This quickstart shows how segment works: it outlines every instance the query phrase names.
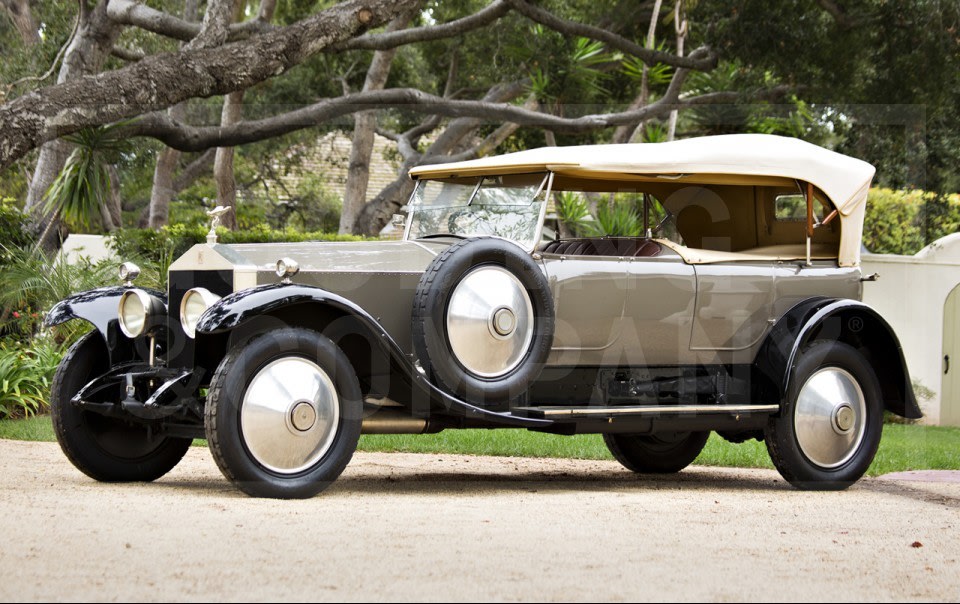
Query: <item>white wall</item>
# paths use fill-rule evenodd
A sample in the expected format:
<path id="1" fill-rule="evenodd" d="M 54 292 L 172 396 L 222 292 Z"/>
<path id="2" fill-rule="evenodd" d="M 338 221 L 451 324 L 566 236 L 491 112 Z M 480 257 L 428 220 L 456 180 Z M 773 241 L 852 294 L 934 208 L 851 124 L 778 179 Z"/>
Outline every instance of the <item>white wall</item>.
<path id="1" fill-rule="evenodd" d="M 84 234 L 70 234 L 63 243 L 61 250 L 61 255 L 66 257 L 67 264 L 73 264 L 77 262 L 81 256 L 87 258 L 93 262 L 110 258 L 112 254 L 107 245 L 107 236 Z"/>
<path id="2" fill-rule="evenodd" d="M 938 424 L 940 419 L 943 357 L 943 332 L 944 304 L 948 295 L 960 282 L 960 232 L 938 240 L 914 256 L 863 254 L 862 269 L 865 276 L 875 272 L 879 274 L 879 281 L 863 283 L 863 301 L 877 310 L 892 325 L 900 340 L 912 378 L 935 393 L 933 399 L 920 403 L 925 416 L 923 423 Z"/>

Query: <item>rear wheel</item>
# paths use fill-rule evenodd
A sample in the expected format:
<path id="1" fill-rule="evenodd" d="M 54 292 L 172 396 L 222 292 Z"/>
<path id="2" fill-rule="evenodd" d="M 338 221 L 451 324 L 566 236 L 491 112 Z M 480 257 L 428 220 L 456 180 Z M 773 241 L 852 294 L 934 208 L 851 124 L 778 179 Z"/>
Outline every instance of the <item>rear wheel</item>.
<path id="1" fill-rule="evenodd" d="M 820 340 L 806 347 L 801 353 L 792 375 L 790 387 L 780 415 L 771 419 L 766 429 L 766 443 L 773 463 L 784 478 L 796 487 L 804 489 L 835 490 L 848 487 L 865 473 L 876 454 L 882 431 L 882 403 L 878 378 L 862 354 L 847 344 Z"/>
<path id="2" fill-rule="evenodd" d="M 65 455 L 83 473 L 97 480 L 107 482 L 153 481 L 167 473 L 183 458 L 191 443 L 191 439 L 158 437 L 142 425 L 86 411 L 72 404 L 71 400 L 83 386 L 109 370 L 108 355 L 99 333 L 91 332 L 75 343 L 64 356 L 55 374 L 51 389 L 51 414 L 56 437 Z"/>
<path id="3" fill-rule="evenodd" d="M 224 475 L 243 491 L 253 496 L 283 498 L 309 498 L 329 486 L 341 473 L 351 458 L 358 442 L 362 418 L 362 396 L 356 375 L 345 354 L 327 337 L 308 329 L 288 328 L 260 335 L 232 349 L 222 361 L 211 382 L 206 409 L 205 427 L 212 454 Z"/>
<path id="4" fill-rule="evenodd" d="M 692 463 L 703 449 L 709 436 L 709 432 L 671 432 L 648 435 L 626 434 L 604 434 L 604 441 L 614 458 L 627 468 L 638 473 L 677 473 Z"/>

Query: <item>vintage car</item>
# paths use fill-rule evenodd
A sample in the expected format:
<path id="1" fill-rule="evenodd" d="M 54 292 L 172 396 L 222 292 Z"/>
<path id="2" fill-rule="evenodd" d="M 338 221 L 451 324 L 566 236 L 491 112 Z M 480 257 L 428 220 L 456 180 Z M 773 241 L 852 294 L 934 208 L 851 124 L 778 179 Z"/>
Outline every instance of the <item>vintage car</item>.
<path id="1" fill-rule="evenodd" d="M 50 394 L 55 431 L 65 454 L 81 471 L 100 481 L 152 481 L 175 467 L 194 438 L 204 438 L 224 475 L 247 494 L 282 498 L 311 497 L 332 483 L 348 463 L 362 433 L 430 433 L 453 428 L 518 428 L 565 435 L 599 432 L 615 458 L 634 472 L 676 473 L 698 457 L 711 430 L 733 442 L 762 439 L 782 477 L 800 488 L 842 489 L 863 476 L 878 449 L 884 410 L 913 419 L 920 415 L 897 337 L 881 316 L 859 301 L 866 281 L 860 270 L 861 234 L 872 165 L 798 140 L 764 135 L 729 135 L 655 144 L 549 147 L 470 161 L 416 167 L 402 241 L 223 245 L 213 235 L 170 265 L 167 293 L 137 288 L 135 265 L 121 266 L 122 285 L 79 293 L 57 304 L 47 315 L 48 326 L 83 318 L 95 328 L 73 346 L 58 369 Z M 634 203 L 647 224 L 642 237 L 544 237 L 547 207 L 559 198 L 583 204 Z"/>

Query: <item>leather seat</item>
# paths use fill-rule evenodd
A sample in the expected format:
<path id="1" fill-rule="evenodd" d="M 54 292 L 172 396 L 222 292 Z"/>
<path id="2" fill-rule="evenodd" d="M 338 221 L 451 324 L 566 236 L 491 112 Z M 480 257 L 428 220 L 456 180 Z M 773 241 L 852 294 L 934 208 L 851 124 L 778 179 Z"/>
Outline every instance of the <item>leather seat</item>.
<path id="1" fill-rule="evenodd" d="M 660 244 L 652 240 L 644 238 L 590 238 L 561 240 L 550 242 L 540 249 L 542 253 L 570 256 L 602 256 L 625 257 L 654 257 L 660 255 L 662 248 Z"/>

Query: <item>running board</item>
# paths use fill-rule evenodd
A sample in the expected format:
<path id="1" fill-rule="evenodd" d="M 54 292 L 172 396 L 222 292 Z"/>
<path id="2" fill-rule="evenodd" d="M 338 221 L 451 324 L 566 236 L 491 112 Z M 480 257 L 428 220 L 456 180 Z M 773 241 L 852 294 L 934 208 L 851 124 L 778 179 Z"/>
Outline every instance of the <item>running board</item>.
<path id="1" fill-rule="evenodd" d="M 627 417 L 648 418 L 669 418 L 687 416 L 716 415 L 734 416 L 777 413 L 780 405 L 773 405 L 654 405 L 632 406 L 528 406 L 511 409 L 513 414 L 529 417 L 540 417 L 550 419 L 605 418 Z"/>

